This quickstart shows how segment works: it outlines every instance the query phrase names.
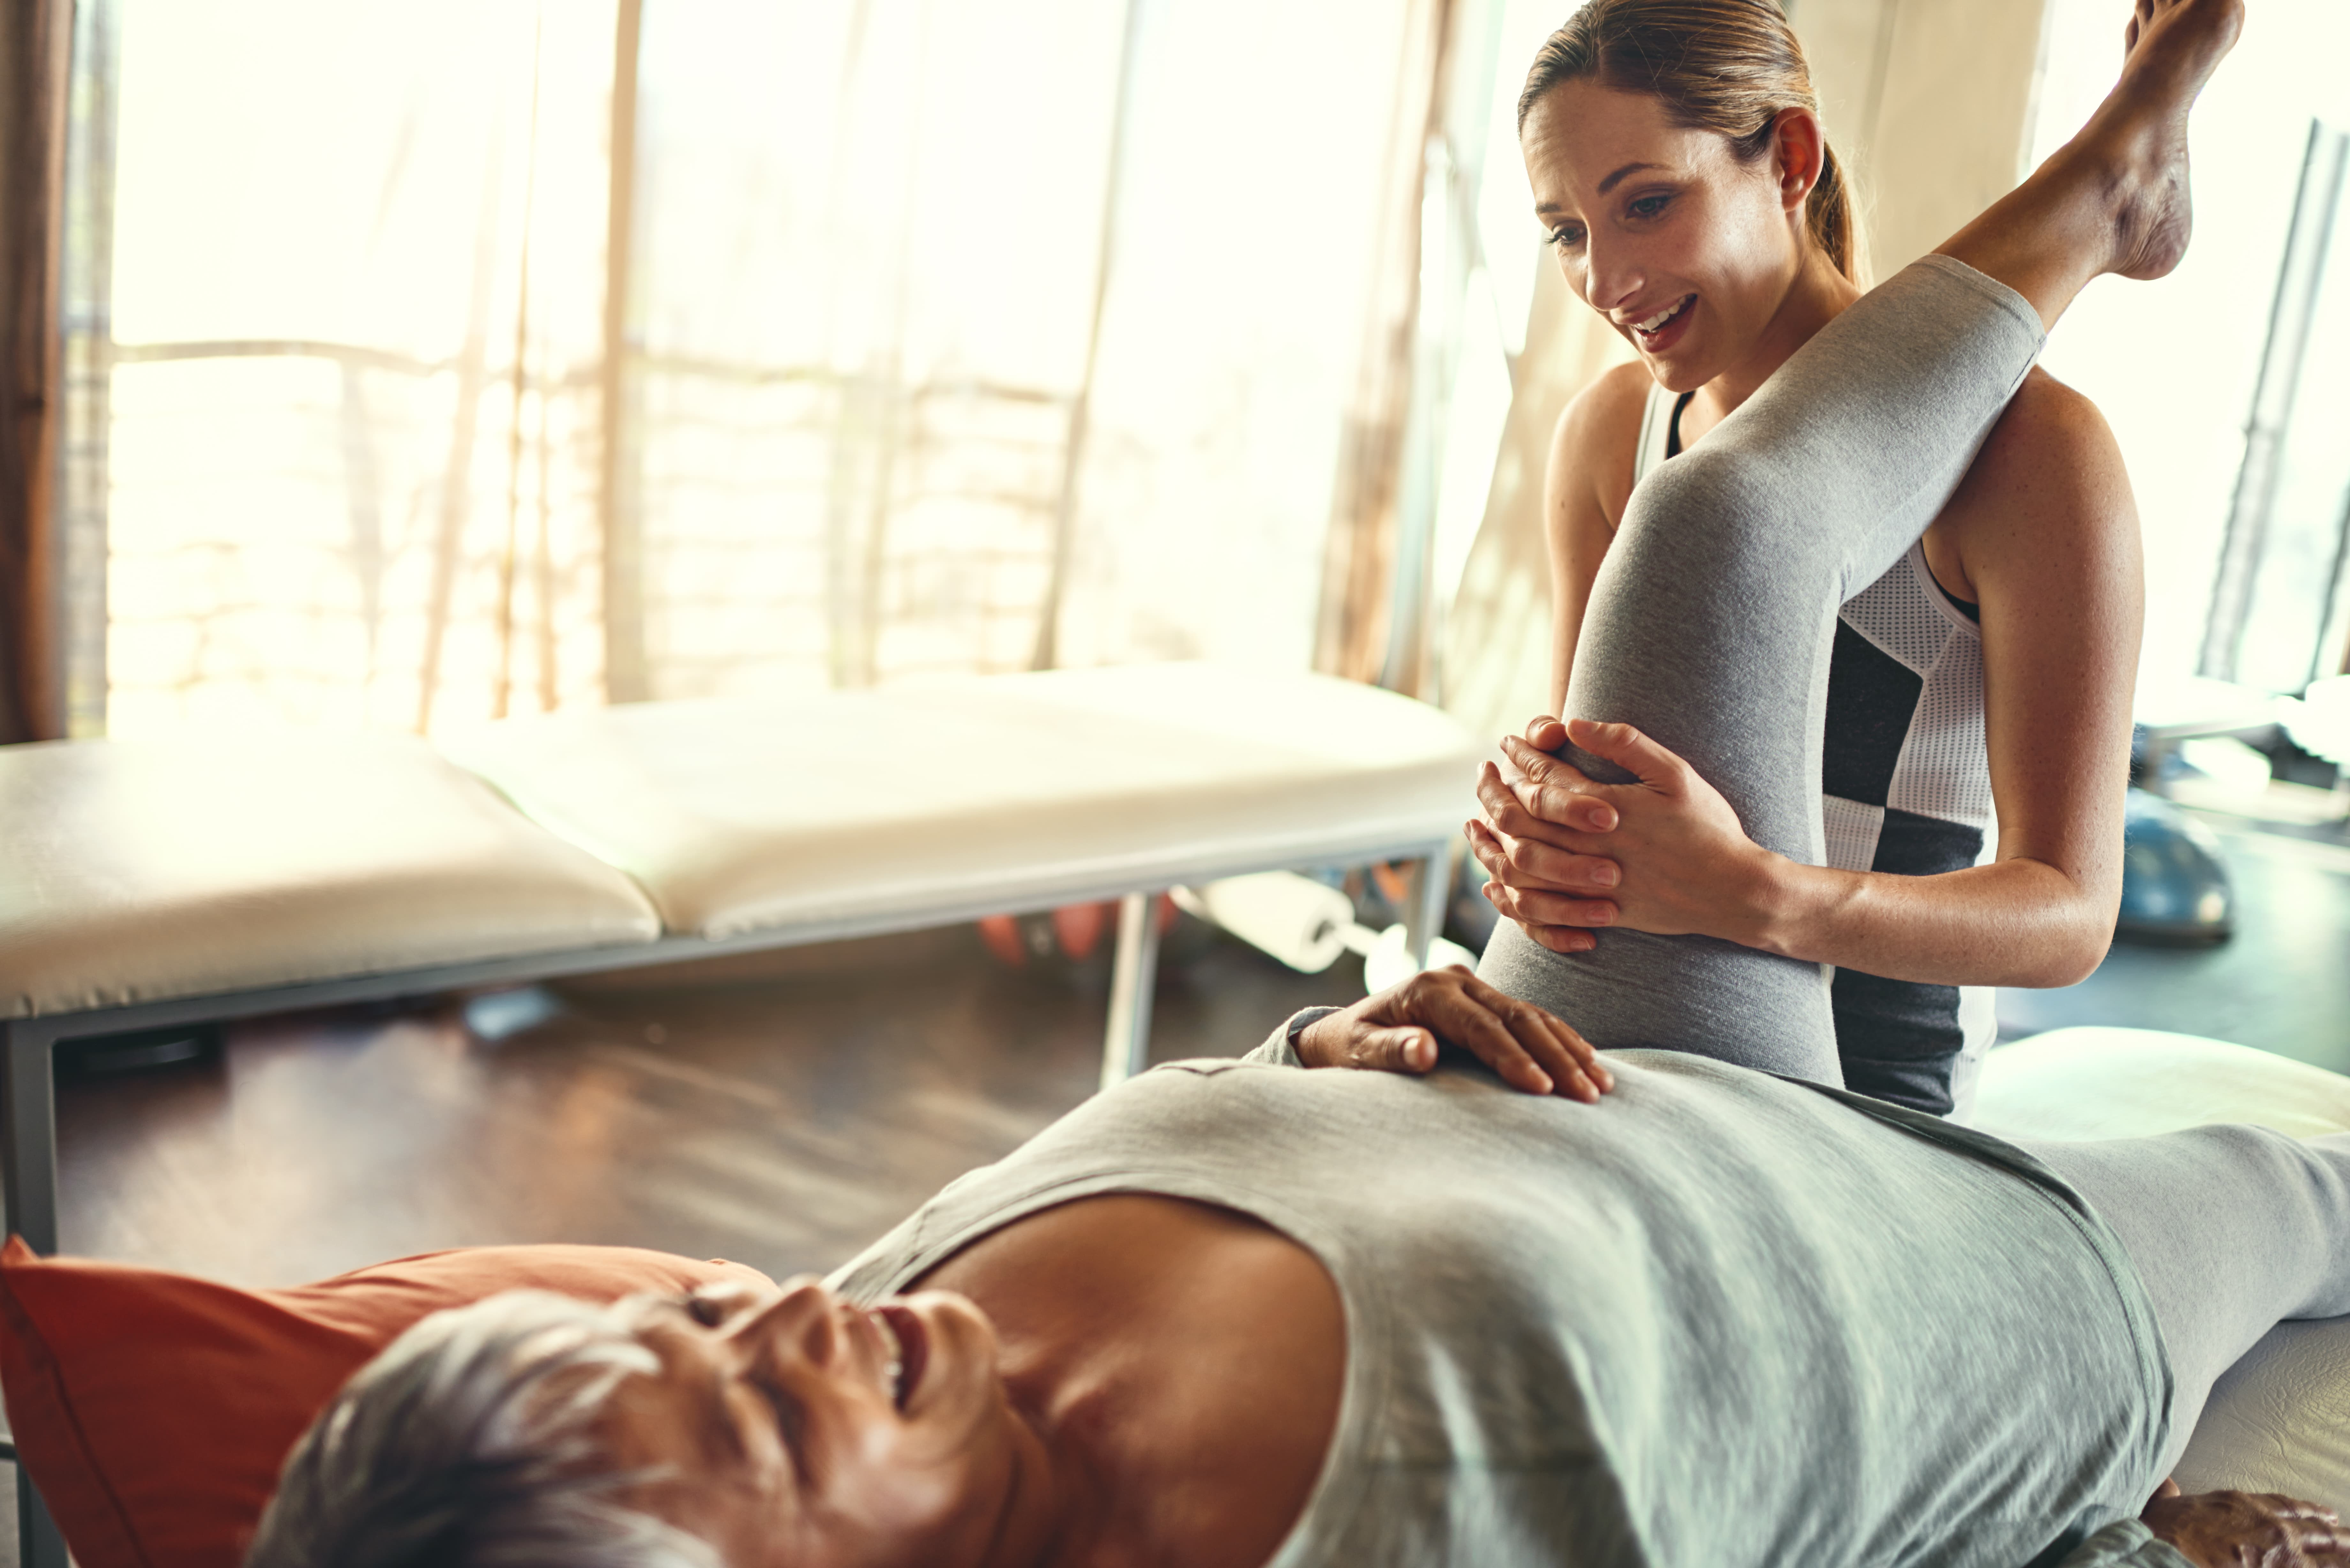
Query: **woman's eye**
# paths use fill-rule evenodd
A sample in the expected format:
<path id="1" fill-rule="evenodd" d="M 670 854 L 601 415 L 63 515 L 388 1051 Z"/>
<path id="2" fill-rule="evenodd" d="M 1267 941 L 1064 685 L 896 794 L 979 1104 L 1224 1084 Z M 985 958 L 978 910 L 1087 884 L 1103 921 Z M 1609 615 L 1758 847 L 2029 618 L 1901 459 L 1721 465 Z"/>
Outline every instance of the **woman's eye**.
<path id="1" fill-rule="evenodd" d="M 717 1327 L 726 1317 L 726 1307 L 723 1301 L 697 1293 L 685 1297 L 684 1309 L 692 1321 L 702 1327 Z"/>
<path id="2" fill-rule="evenodd" d="M 1630 203 L 1627 210 L 1632 216 L 1640 219 L 1653 218 L 1660 214 L 1669 203 L 1671 197 L 1660 194 L 1642 197 Z"/>
<path id="3" fill-rule="evenodd" d="M 1569 248 L 1580 243 L 1583 237 L 1583 231 L 1577 226 L 1565 226 L 1552 232 L 1548 237 L 1549 242 L 1554 247 Z"/>

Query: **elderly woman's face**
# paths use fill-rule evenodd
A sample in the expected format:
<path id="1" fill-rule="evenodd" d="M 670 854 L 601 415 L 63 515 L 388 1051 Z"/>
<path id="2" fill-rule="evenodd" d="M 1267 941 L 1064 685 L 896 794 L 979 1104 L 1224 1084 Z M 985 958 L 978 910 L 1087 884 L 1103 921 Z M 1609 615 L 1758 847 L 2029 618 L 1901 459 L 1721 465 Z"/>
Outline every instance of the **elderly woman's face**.
<path id="1" fill-rule="evenodd" d="M 866 1310 L 844 1303 L 811 1279 L 775 1292 L 723 1289 L 681 1302 L 649 1302 L 637 1310 L 633 1331 L 661 1364 L 659 1375 L 629 1377 L 615 1391 L 599 1429 L 616 1464 L 660 1472 L 626 1501 L 714 1544 L 730 1568 L 825 1568 L 904 1563 L 963 1568 L 1024 1551 L 1047 1504 L 1044 1451 L 1032 1428 L 1012 1409 L 997 1370 L 994 1330 L 963 1297 L 930 1292 Z"/>

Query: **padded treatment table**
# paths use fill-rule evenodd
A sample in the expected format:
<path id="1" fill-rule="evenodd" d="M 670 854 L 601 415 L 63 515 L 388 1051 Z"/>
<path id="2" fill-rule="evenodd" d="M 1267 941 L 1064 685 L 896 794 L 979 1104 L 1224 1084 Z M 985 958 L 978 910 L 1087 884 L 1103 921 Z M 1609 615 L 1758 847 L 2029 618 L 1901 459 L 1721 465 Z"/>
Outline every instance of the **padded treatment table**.
<path id="1" fill-rule="evenodd" d="M 1081 902 L 1122 899 L 1102 1076 L 1106 1087 L 1145 1065 L 1158 936 L 1149 903 L 1169 887 L 1272 868 L 1397 860 L 1417 862 L 1406 925 L 1416 962 L 1441 927 L 1447 856 L 1471 804 L 1473 767 L 1483 753 L 1458 722 L 1435 708 L 1356 682 L 1201 663 L 1171 663 L 952 680 L 799 698 L 646 703 L 487 725 L 442 740 L 443 752 L 496 785 L 536 823 L 629 875 L 650 898 L 671 940 L 711 952 L 827 940 Z"/>
<path id="2" fill-rule="evenodd" d="M 2236 1122 L 2265 1126 L 2298 1137 L 2350 1131 L 2350 1078 L 2250 1048 L 2186 1035 L 2121 1028 L 2074 1027 L 2033 1036 L 1989 1054 L 1980 1081 L 1973 1121 L 1993 1135 L 2063 1141 L 2153 1135 L 2199 1125 Z M 2280 1324 L 2218 1382 L 2174 1474 L 2185 1491 L 2280 1492 L 2323 1503 L 2350 1518 L 2350 1318 Z"/>
<path id="3" fill-rule="evenodd" d="M 951 680 L 858 693 L 660 703 L 484 725 L 433 748 L 410 737 L 301 734 L 262 739 L 51 742 L 0 751 L 0 1041 L 5 1043 L 6 1220 L 39 1251 L 56 1251 L 52 1046 L 59 1041 L 390 997 L 510 983 L 920 927 L 1084 900 L 1123 899 L 1103 1080 L 1115 1082 L 1145 1060 L 1157 935 L 1149 900 L 1171 885 L 1277 867 L 1402 859 L 1420 862 L 1409 924 L 1419 956 L 1440 921 L 1444 857 L 1468 807 L 1477 747 L 1458 722 L 1426 704 L 1347 681 L 1198 663 Z"/>

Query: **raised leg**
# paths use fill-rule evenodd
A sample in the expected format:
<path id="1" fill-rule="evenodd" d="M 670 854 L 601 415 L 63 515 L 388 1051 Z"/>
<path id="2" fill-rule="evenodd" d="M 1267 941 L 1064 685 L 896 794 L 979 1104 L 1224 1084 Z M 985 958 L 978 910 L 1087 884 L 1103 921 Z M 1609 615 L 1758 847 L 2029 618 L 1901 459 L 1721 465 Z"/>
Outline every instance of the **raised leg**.
<path id="1" fill-rule="evenodd" d="M 1158 892 L 1133 892 L 1121 898 L 1100 1084 L 1106 1091 L 1145 1069 L 1149 1062 L 1149 1040 L 1159 945 Z"/>
<path id="2" fill-rule="evenodd" d="M 44 1256 L 55 1253 L 57 1247 L 54 1073 L 55 1029 L 47 1021 L 34 1019 L 0 1022 L 0 1052 L 5 1052 L 5 1077 L 0 1077 L 0 1100 L 5 1100 L 5 1119 L 0 1125 L 0 1181 L 4 1181 L 6 1228 Z"/>
<path id="3" fill-rule="evenodd" d="M 1647 476 L 1636 490 L 1592 588 L 1562 717 L 1637 726 L 1718 788 L 1757 844 L 1806 864 L 1825 859 L 1819 793 L 1827 674 L 1838 606 L 1893 564 L 1939 511 L 2037 355 L 2045 337 L 2028 301 L 1950 257 L 1927 256 L 1832 320 L 1697 447 Z M 1485 951 L 1480 973 L 1502 989 L 1559 1014 L 1601 1048 L 1648 1046 L 1694 1052 L 1816 1082 L 1840 1083 L 1825 968 L 1710 939 L 1605 930 L 1590 953 L 1552 954 L 1505 921 Z M 1596 778 L 1625 783 L 1624 771 L 1578 750 L 1569 759 Z"/>

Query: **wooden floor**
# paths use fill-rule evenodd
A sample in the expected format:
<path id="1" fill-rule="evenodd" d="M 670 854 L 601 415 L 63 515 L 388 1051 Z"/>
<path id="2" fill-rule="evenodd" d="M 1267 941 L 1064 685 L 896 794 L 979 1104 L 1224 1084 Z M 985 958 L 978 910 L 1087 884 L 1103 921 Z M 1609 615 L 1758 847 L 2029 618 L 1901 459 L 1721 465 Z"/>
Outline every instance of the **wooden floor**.
<path id="1" fill-rule="evenodd" d="M 475 1002 L 279 1017 L 234 1027 L 218 1061 L 60 1086 L 62 1249 L 259 1284 L 294 1282 L 417 1251 L 460 1245 L 552 1241 L 639 1245 L 746 1262 L 775 1275 L 832 1268 L 962 1171 L 1003 1155 L 1092 1092 L 1098 1077 L 1106 966 L 1048 976 L 1006 971 L 960 929 L 779 957 L 766 978 L 679 973 L 652 988 L 611 983 Z M 1362 995 L 1357 960 L 1321 976 L 1301 976 L 1201 927 L 1175 932 L 1157 1000 L 1156 1055 L 1237 1054 L 1298 1006 Z"/>

